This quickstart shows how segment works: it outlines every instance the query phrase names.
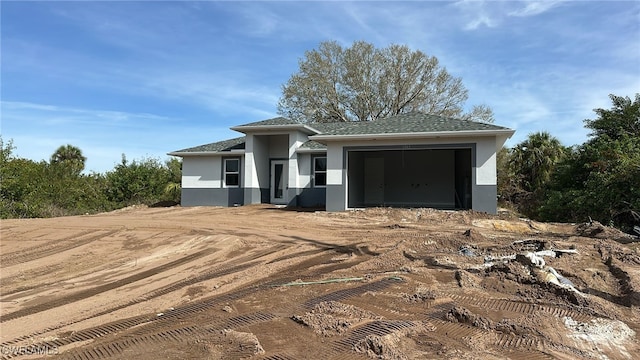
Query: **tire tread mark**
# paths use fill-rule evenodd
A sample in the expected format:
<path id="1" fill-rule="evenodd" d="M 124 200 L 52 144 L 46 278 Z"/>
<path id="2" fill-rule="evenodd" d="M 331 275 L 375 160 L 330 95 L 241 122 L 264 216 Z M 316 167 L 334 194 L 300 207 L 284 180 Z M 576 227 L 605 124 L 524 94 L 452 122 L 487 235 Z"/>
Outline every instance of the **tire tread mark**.
<path id="1" fill-rule="evenodd" d="M 63 239 L 52 240 L 48 243 L 43 245 L 14 252 L 0 255 L 0 261 L 5 267 L 42 258 L 53 254 L 69 250 L 89 243 L 98 239 L 112 235 L 121 230 L 113 230 L 109 231 L 99 230 L 87 230 Z M 96 233 L 100 233 L 95 235 L 73 241 L 72 238 L 81 238 L 87 235 Z"/>
<path id="2" fill-rule="evenodd" d="M 0 318 L 0 322 L 12 320 L 25 316 L 45 311 L 81 300 L 88 298 L 95 295 L 127 285 L 184 264 L 209 254 L 212 250 L 203 250 L 173 261 L 135 274 L 106 284 L 91 288 L 75 293 L 55 299 L 51 301 L 30 307 L 21 309 L 11 313 L 6 314 Z"/>

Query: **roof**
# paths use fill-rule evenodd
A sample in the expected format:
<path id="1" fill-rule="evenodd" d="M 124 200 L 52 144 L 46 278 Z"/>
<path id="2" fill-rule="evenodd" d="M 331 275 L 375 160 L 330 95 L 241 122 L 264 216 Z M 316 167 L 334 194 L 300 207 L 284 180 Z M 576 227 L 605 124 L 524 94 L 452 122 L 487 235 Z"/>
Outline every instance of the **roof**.
<path id="1" fill-rule="evenodd" d="M 245 150 L 245 137 L 243 136 L 241 137 L 235 138 L 198 146 L 184 149 L 176 151 L 169 153 L 169 155 L 185 155 L 201 153 L 224 152 L 229 152 L 233 150 Z"/>
<path id="2" fill-rule="evenodd" d="M 510 130 L 510 129 L 492 124 L 452 118 L 448 118 L 436 115 L 432 115 L 419 112 L 414 112 L 392 116 L 374 121 L 362 122 L 340 123 L 342 126 L 335 124 L 311 124 L 311 126 L 322 132 L 321 135 L 368 135 L 381 134 L 404 133 L 423 133 L 446 132 L 463 131 Z"/>
<path id="3" fill-rule="evenodd" d="M 290 119 L 282 117 L 275 117 L 277 118 L 273 118 L 265 120 L 254 122 L 249 123 L 237 126 L 235 127 L 251 127 L 258 126 L 291 125 L 300 125 L 300 123 Z"/>
<path id="4" fill-rule="evenodd" d="M 249 123 L 242 125 L 231 127 L 232 130 L 245 133 L 255 131 L 265 132 L 274 131 L 296 130 L 307 134 L 308 135 L 317 134 L 318 131 L 305 124 L 282 117 L 274 118 L 256 122 Z"/>
<path id="5" fill-rule="evenodd" d="M 388 138 L 432 137 L 449 136 L 471 136 L 494 135 L 505 139 L 511 136 L 514 131 L 508 128 L 487 123 L 445 117 L 418 112 L 410 113 L 397 115 L 373 121 L 359 122 L 314 123 L 304 124 L 282 117 L 278 117 L 237 126 L 230 128 L 239 132 L 260 131 L 272 131 L 295 130 L 303 132 L 310 136 L 308 141 L 302 144 L 299 150 L 304 152 L 325 151 L 327 146 L 320 142 L 343 139 Z M 232 139 L 198 146 L 169 153 L 169 155 L 201 155 L 245 149 L 245 136 Z"/>
<path id="6" fill-rule="evenodd" d="M 312 140 L 308 140 L 299 147 L 299 149 L 306 151 L 312 151 L 317 150 L 326 151 L 326 145 Z"/>

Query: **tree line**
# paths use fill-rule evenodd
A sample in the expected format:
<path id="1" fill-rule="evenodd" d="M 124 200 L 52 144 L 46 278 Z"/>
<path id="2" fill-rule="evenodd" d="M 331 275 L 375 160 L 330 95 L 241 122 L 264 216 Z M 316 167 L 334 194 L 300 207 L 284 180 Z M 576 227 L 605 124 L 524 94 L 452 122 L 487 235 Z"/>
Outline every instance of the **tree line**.
<path id="1" fill-rule="evenodd" d="M 0 218 L 18 218 L 51 217 L 103 212 L 138 204 L 154 205 L 160 203 L 177 204 L 180 200 L 181 161 L 174 158 L 164 162 L 151 158 L 128 161 L 124 154 L 120 163 L 115 166 L 113 170 L 102 173 L 83 174 L 86 159 L 79 148 L 71 145 L 60 146 L 51 156 L 49 161 L 35 161 L 15 156 L 12 140 L 5 142 L 0 136 Z"/>

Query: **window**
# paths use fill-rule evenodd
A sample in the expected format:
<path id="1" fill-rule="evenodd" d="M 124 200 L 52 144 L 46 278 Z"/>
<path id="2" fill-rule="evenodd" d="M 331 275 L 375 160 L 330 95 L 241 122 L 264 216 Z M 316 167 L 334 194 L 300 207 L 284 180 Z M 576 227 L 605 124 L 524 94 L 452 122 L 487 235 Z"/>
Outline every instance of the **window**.
<path id="1" fill-rule="evenodd" d="M 240 159 L 224 159 L 224 187 L 239 187 L 240 179 Z"/>
<path id="2" fill-rule="evenodd" d="M 325 157 L 315 157 L 313 160 L 313 183 L 314 187 L 326 187 L 326 180 L 327 158 Z"/>

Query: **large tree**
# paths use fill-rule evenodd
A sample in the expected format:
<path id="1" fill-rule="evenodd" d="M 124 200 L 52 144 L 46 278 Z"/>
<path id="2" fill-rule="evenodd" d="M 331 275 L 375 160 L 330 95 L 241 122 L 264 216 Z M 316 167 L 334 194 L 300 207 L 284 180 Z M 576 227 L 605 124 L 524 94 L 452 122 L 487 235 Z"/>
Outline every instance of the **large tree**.
<path id="1" fill-rule="evenodd" d="M 468 92 L 460 78 L 452 76 L 444 67 L 440 66 L 438 59 L 403 45 L 391 45 L 386 48 L 378 49 L 369 43 L 361 41 L 353 43 L 351 47 L 344 48 L 334 41 L 320 43 L 320 48 L 305 52 L 305 57 L 299 61 L 299 71 L 293 75 L 283 87 L 283 93 L 278 105 L 278 111 L 282 115 L 301 122 L 321 122 L 368 121 L 413 111 L 421 111 L 431 114 L 489 122 L 493 121 L 493 112 L 487 105 L 474 106 L 469 113 L 464 113 L 463 106 L 468 97 Z"/>

